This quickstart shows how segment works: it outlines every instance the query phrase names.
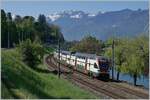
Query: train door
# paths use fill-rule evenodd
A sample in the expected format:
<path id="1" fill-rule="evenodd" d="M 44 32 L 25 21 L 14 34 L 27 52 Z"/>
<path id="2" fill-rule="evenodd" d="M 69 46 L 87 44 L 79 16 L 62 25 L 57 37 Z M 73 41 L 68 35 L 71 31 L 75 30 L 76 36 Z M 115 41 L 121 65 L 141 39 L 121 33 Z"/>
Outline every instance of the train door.
<path id="1" fill-rule="evenodd" d="M 87 66 L 87 59 L 89 58 L 85 58 L 85 73 L 88 73 Z"/>

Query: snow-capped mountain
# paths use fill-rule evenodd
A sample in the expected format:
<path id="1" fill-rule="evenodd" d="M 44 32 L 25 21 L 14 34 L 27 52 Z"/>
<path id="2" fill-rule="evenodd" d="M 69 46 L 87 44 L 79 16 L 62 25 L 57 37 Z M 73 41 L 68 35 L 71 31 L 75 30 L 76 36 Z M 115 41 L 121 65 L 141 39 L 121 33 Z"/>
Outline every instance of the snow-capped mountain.
<path id="1" fill-rule="evenodd" d="M 85 36 L 85 35 L 90 34 L 97 37 L 98 38 L 104 40 L 112 36 L 112 35 L 114 32 L 116 36 L 120 37 L 125 36 L 129 37 L 133 37 L 141 33 L 146 32 L 148 33 L 149 29 L 148 30 L 149 23 L 148 25 L 149 20 L 149 16 L 148 14 L 149 10 L 140 10 L 142 9 L 136 10 L 124 9 L 119 11 L 101 12 L 95 13 L 95 14 L 83 12 L 84 11 L 72 11 L 74 10 L 69 11 L 65 11 L 60 13 L 56 13 L 48 15 L 47 18 L 48 23 L 52 23 L 58 25 L 59 25 L 66 40 L 79 40 Z"/>
<path id="2" fill-rule="evenodd" d="M 60 13 L 56 13 L 48 15 L 47 18 L 48 20 L 53 22 L 59 19 L 60 18 L 69 18 L 76 19 L 80 19 L 84 17 L 92 17 L 96 16 L 96 14 L 86 13 L 82 11 L 76 11 L 73 10 L 69 11 L 65 11 Z"/>
<path id="3" fill-rule="evenodd" d="M 48 16 L 49 20 L 54 21 L 61 17 L 61 15 L 57 14 L 52 14 Z"/>
<path id="4" fill-rule="evenodd" d="M 93 17 L 97 15 L 95 14 L 90 14 L 89 12 L 88 16 L 91 17 Z"/>

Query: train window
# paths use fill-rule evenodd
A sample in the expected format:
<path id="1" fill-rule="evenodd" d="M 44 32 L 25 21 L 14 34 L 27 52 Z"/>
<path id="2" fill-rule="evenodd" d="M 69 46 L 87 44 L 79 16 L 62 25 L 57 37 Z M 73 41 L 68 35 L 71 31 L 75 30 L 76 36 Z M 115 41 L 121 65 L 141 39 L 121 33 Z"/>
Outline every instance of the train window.
<path id="1" fill-rule="evenodd" d="M 95 62 L 94 64 L 94 68 L 98 68 L 97 64 Z"/>
<path id="2" fill-rule="evenodd" d="M 101 62 L 99 61 L 100 68 L 103 69 L 108 69 L 109 67 L 109 66 L 108 62 Z"/>

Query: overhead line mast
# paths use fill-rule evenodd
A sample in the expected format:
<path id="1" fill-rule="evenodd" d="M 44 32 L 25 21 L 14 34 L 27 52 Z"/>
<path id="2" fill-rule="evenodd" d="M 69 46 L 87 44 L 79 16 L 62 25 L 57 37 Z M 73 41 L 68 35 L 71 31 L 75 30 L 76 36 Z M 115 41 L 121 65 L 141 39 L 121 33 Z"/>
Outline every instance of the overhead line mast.
<path id="1" fill-rule="evenodd" d="M 112 81 L 114 78 L 114 71 L 115 61 L 114 56 L 115 58 L 114 49 L 115 42 L 114 41 L 114 37 L 113 37 L 112 50 Z"/>
<path id="2" fill-rule="evenodd" d="M 114 25 L 113 28 L 114 28 L 113 35 L 113 39 L 112 43 L 113 41 L 112 46 L 112 80 L 114 80 L 114 73 L 115 61 L 115 49 L 114 51 L 115 47 L 115 39 L 114 41 L 115 37 L 115 32 L 114 32 L 116 29 L 116 25 Z"/>
<path id="3" fill-rule="evenodd" d="M 60 37 L 58 33 L 58 50 L 59 54 L 58 55 L 59 59 L 58 64 L 58 76 L 60 79 Z M 57 35 L 56 29 L 55 32 Z"/>

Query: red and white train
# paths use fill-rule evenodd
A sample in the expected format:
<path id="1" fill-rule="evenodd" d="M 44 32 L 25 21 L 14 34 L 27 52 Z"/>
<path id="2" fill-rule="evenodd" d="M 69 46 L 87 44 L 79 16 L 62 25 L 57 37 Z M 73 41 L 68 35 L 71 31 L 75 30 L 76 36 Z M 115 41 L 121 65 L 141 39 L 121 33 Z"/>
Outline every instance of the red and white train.
<path id="1" fill-rule="evenodd" d="M 104 78 L 106 79 L 107 78 L 108 80 L 109 76 L 110 60 L 107 58 L 102 56 L 98 56 L 95 54 L 89 54 L 76 52 L 72 53 L 74 52 L 64 51 L 60 51 L 60 60 L 72 66 L 73 66 L 74 70 L 77 70 L 87 74 L 93 75 L 91 76 L 95 77 Z M 54 55 L 54 57 L 58 59 L 58 52 L 55 52 Z"/>

